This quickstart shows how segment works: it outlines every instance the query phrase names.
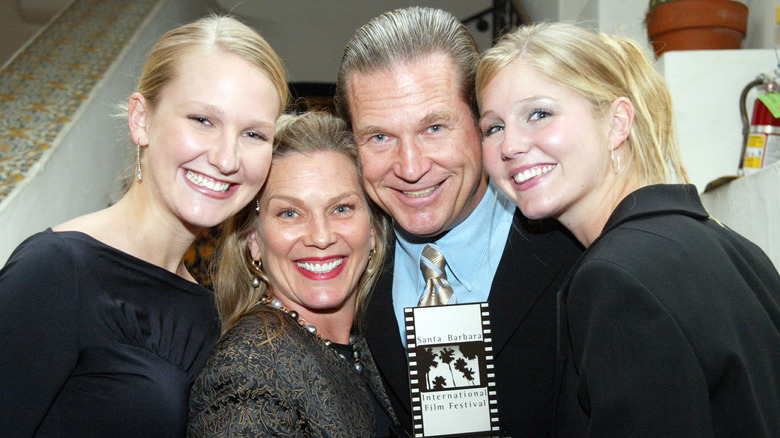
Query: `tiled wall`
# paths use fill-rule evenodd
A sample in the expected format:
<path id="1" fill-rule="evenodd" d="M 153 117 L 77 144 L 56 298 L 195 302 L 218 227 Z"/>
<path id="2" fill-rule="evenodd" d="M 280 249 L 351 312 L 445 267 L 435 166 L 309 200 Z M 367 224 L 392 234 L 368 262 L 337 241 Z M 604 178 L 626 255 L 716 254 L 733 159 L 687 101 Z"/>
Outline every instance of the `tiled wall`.
<path id="1" fill-rule="evenodd" d="M 134 89 L 148 50 L 159 36 L 178 25 L 195 20 L 214 8 L 210 0 L 75 0 L 73 4 L 45 29 L 34 42 L 0 73 L 0 230 L 0 267 L 6 261 L 15 247 L 28 236 L 76 217 L 106 207 L 110 201 L 109 194 L 122 170 L 134 160 L 126 119 L 115 117 L 117 104 L 124 103 Z"/>
<path id="2" fill-rule="evenodd" d="M 0 202 L 11 193 L 19 182 L 24 179 L 31 167 L 51 148 L 56 137 L 88 97 L 90 93 L 144 19 L 156 0 L 77 0 L 34 41 L 0 72 Z"/>

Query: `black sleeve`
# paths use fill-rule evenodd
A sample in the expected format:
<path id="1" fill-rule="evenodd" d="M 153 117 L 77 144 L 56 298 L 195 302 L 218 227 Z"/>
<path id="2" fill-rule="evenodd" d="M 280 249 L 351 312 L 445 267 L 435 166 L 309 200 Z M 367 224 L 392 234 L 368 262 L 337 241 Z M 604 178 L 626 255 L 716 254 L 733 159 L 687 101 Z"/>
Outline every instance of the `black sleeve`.
<path id="1" fill-rule="evenodd" d="M 40 425 L 75 365 L 78 353 L 78 328 L 77 324 L 78 278 L 71 253 L 56 235 L 49 233 L 31 237 L 16 249 L 0 273 L 0 377 L 0 430 L 4 436 L 32 436 Z"/>
<path id="2" fill-rule="evenodd" d="M 680 326 L 672 314 L 639 279 L 618 265 L 602 261 L 589 263 L 577 272 L 570 291 L 567 305 L 572 343 L 579 374 L 577 385 L 579 402 L 590 418 L 588 436 L 599 437 L 679 437 L 712 435 L 708 387 L 694 347 L 686 335 L 686 328 Z"/>

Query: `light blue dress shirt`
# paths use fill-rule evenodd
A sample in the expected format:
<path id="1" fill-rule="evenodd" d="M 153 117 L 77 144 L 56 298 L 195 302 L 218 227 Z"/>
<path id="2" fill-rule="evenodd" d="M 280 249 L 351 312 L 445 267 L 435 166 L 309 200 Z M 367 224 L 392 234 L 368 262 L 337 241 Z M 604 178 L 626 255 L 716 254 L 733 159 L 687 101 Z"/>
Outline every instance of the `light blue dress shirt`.
<path id="1" fill-rule="evenodd" d="M 448 281 L 452 286 L 457 303 L 474 303 L 487 301 L 492 283 L 504 250 L 511 227 L 516 206 L 510 201 L 491 182 L 483 198 L 469 217 L 435 242 L 446 259 L 447 265 L 445 269 Z M 424 279 L 419 263 L 422 251 L 427 242 L 410 241 L 407 234 L 396 226 L 396 238 L 392 295 L 394 310 L 403 343 L 406 349 L 406 335 L 404 319 L 404 308 L 417 306 L 424 290 Z"/>

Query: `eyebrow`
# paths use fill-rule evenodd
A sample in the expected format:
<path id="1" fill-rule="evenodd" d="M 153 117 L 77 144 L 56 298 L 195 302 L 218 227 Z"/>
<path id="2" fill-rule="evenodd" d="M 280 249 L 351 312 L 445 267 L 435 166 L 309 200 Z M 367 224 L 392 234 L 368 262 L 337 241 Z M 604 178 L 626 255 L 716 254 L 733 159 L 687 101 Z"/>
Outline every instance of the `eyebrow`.
<path id="1" fill-rule="evenodd" d="M 332 197 L 327 200 L 327 204 L 333 204 L 343 200 L 354 196 L 358 198 L 363 199 L 361 193 L 352 191 L 346 191 L 336 196 Z M 298 203 L 305 202 L 303 198 L 299 198 L 294 196 L 284 195 L 279 195 L 277 196 L 273 196 L 268 199 L 268 202 L 275 201 L 285 201 L 293 203 Z"/>
<path id="2" fill-rule="evenodd" d="M 429 113 L 421 119 L 419 126 L 427 126 L 439 122 L 449 120 L 453 117 L 453 111 L 447 110 L 442 110 L 440 111 L 436 111 Z M 386 131 L 378 126 L 370 125 L 354 131 L 354 135 L 358 138 L 378 134 Z"/>
<path id="3" fill-rule="evenodd" d="M 225 112 L 221 108 L 214 105 L 210 104 L 201 103 L 196 101 L 193 101 L 188 103 L 190 103 L 200 107 L 206 112 L 214 115 L 220 119 L 225 119 Z M 275 124 L 265 121 L 257 119 L 250 120 L 247 124 L 249 126 L 257 126 L 263 129 L 275 129 Z"/>
<path id="4" fill-rule="evenodd" d="M 439 111 L 435 111 L 428 114 L 422 119 L 421 125 L 424 126 L 451 119 L 453 116 L 453 111 L 449 110 L 443 110 Z"/>
<path id="5" fill-rule="evenodd" d="M 361 128 L 361 129 L 354 131 L 354 136 L 358 138 L 365 136 L 368 136 L 377 134 L 382 132 L 383 131 L 380 127 L 372 125 Z"/>

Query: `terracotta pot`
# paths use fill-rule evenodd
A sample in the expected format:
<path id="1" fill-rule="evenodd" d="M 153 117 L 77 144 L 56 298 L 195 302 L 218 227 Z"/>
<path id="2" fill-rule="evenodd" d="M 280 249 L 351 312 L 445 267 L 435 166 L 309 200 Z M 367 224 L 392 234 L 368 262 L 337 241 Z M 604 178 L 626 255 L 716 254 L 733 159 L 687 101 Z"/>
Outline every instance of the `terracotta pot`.
<path id="1" fill-rule="evenodd" d="M 661 4 L 646 15 L 646 24 L 649 38 L 657 57 L 670 50 L 700 50 L 723 49 L 739 49 L 747 31 L 748 7 L 742 3 L 731 0 L 679 0 Z"/>

